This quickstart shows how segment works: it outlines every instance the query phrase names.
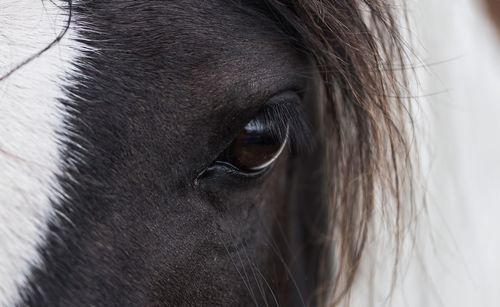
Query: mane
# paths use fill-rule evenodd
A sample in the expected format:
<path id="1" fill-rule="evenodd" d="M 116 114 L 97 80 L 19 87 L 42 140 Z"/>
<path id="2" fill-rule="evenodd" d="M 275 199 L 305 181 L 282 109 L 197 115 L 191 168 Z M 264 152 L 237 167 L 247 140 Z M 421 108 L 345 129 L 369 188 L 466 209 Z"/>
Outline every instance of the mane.
<path id="1" fill-rule="evenodd" d="M 320 101 L 323 114 L 322 137 L 326 161 L 323 170 L 327 179 L 327 192 L 324 200 L 329 222 L 316 234 L 322 258 L 316 273 L 320 287 L 317 291 L 317 300 L 320 305 L 337 306 L 348 296 L 355 280 L 366 245 L 374 230 L 374 215 L 381 213 L 392 228 L 396 244 L 396 268 L 401 237 L 399 229 L 405 212 L 410 212 L 413 192 L 411 177 L 412 171 L 409 138 L 412 129 L 410 108 L 405 98 L 408 84 L 403 68 L 405 56 L 403 42 L 393 12 L 394 7 L 384 0 L 338 0 L 334 1 L 316 0 L 268 0 L 269 4 L 298 40 L 297 44 L 312 60 L 319 74 L 324 93 Z"/>

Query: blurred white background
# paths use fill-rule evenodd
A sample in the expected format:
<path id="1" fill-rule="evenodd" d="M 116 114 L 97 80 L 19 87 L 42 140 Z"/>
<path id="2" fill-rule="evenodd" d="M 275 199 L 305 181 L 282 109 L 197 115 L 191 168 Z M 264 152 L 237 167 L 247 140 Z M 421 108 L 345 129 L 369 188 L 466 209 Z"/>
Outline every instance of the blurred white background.
<path id="1" fill-rule="evenodd" d="M 433 226 L 428 230 L 421 229 L 424 234 L 423 258 L 427 273 L 427 277 L 420 272 L 412 272 L 413 283 L 409 283 L 405 292 L 416 291 L 407 306 L 479 306 L 500 307 L 500 44 L 499 37 L 480 0 L 417 0 L 411 3 L 410 18 L 414 19 L 416 37 L 421 45 L 418 52 L 424 63 L 431 63 L 429 67 L 418 71 L 421 84 L 420 95 L 431 95 L 418 100 L 424 114 L 422 123 L 427 137 L 427 162 L 423 167 L 423 172 L 428 171 L 428 224 Z M 424 286 L 417 291 L 415 287 L 417 279 Z"/>
<path id="2" fill-rule="evenodd" d="M 389 295 L 391 277 L 390 270 L 386 270 L 385 277 L 378 276 L 373 280 L 374 288 L 367 287 L 365 282 L 373 271 L 392 267 L 386 253 L 380 251 L 364 264 L 358 285 L 352 299 L 352 306 L 469 307 L 500 307 L 500 33 L 496 32 L 481 0 L 405 0 L 410 20 L 411 44 L 419 59 L 415 60 L 418 83 L 413 103 L 418 107 L 419 140 L 423 178 L 426 183 L 427 211 L 418 215 L 419 223 L 415 245 L 408 244 L 393 295 Z"/>

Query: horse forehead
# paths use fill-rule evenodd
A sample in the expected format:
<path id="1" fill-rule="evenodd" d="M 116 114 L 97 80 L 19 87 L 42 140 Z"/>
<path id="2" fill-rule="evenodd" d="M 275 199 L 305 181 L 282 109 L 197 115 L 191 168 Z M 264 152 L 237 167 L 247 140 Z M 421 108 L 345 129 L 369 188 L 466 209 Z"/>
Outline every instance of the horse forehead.
<path id="1" fill-rule="evenodd" d="M 84 33 L 92 45 L 101 50 L 98 61 L 104 66 L 113 67 L 114 71 L 133 71 L 139 62 L 142 70 L 148 73 L 149 80 L 168 79 L 168 83 L 163 86 L 187 90 L 198 89 L 205 92 L 207 85 L 213 93 L 215 87 L 226 90 L 236 85 L 243 86 L 250 79 L 255 82 L 268 81 L 276 75 L 286 75 L 285 71 L 303 64 L 285 36 L 271 19 L 267 17 L 253 1 L 221 1 L 178 0 L 174 1 L 125 1 L 113 2 L 99 1 L 76 5 L 79 13 L 92 30 Z M 130 73 L 115 77 L 123 78 Z"/>
<path id="2" fill-rule="evenodd" d="M 43 243 L 48 223 L 56 216 L 58 200 L 63 196 L 56 177 L 60 175 L 63 166 L 60 155 L 65 129 L 64 125 L 65 111 L 59 101 L 65 97 L 62 88 L 67 71 L 78 54 L 78 45 L 72 38 L 75 34 L 71 28 L 65 37 L 59 44 L 31 62 L 21 67 L 7 77 L 3 78 L 23 61 L 49 44 L 64 27 L 67 16 L 59 1 L 8 0 L 0 3 L 0 78 L 0 165 L 0 306 L 11 306 L 19 299 L 19 290 L 27 281 L 31 266 L 41 264 L 37 249 Z"/>
<path id="3" fill-rule="evenodd" d="M 302 64 L 302 59 L 291 46 L 282 32 L 278 30 L 274 22 L 262 13 L 257 13 L 260 9 L 249 3 L 216 0 L 212 1 L 177 0 L 173 1 L 120 1 L 116 2 L 96 1 L 77 2 L 75 6 L 76 18 L 87 26 L 83 33 L 88 44 L 100 52 L 87 61 L 93 67 L 85 72 L 88 85 L 81 94 L 88 99 L 101 99 L 103 95 L 98 88 L 105 88 L 106 92 L 115 92 L 117 97 L 127 93 L 134 93 L 137 97 L 133 103 L 128 104 L 132 109 L 142 104 L 146 110 L 154 101 L 161 101 L 162 116 L 165 124 L 169 122 L 169 117 L 177 119 L 177 124 L 186 126 L 194 116 L 208 118 L 207 112 L 213 112 L 215 104 L 222 104 L 226 102 L 248 104 L 242 97 L 252 97 L 254 103 L 259 103 L 263 92 L 269 92 L 279 87 Z M 186 107 L 191 108 L 190 112 L 186 112 Z"/>

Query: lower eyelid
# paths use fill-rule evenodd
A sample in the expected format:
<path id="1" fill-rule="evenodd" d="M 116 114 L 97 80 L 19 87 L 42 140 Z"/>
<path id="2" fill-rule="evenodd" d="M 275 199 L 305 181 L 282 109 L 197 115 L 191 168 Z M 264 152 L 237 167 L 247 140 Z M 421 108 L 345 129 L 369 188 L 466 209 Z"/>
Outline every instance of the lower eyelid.
<path id="1" fill-rule="evenodd" d="M 272 167 L 272 165 L 259 171 L 250 173 L 241 171 L 231 165 L 227 163 L 221 162 L 215 162 L 214 164 L 203 171 L 199 174 L 195 180 L 195 184 L 202 178 L 206 177 L 211 178 L 221 174 L 228 174 L 239 178 L 248 179 L 252 179 L 257 178 L 268 172 Z"/>

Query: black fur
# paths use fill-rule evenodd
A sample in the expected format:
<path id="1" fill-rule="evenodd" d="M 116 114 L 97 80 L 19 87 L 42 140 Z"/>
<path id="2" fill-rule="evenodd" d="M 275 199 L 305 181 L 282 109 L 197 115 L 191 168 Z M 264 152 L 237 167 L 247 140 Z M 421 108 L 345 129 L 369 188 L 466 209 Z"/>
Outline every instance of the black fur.
<path id="1" fill-rule="evenodd" d="M 306 223 L 316 218 L 311 212 L 319 213 L 321 186 L 307 183 L 322 181 L 312 173 L 321 163 L 313 152 L 296 157 L 286 152 L 268 173 L 259 178 L 242 178 L 220 171 L 196 181 L 199 173 L 211 164 L 243 126 L 254 117 L 271 97 L 285 91 L 297 91 L 303 98 L 304 108 L 312 119 L 314 103 L 306 94 L 312 83 L 303 73 L 309 69 L 307 58 L 295 48 L 286 30 L 261 1 L 196 0 L 148 1 L 127 0 L 115 1 L 86 0 L 74 3 L 72 26 L 78 30 L 83 42 L 91 47 L 77 63 L 82 74 L 74 76 L 75 86 L 65 89 L 72 99 L 64 102 L 73 113 L 67 124 L 72 130 L 62 136 L 69 139 L 65 153 L 66 175 L 60 179 L 68 196 L 59 208 L 59 220 L 52 225 L 47 245 L 41 248 L 45 266 L 33 271 L 30 287 L 25 290 L 23 305 L 36 306 L 178 306 L 314 305 L 318 256 Z"/>

